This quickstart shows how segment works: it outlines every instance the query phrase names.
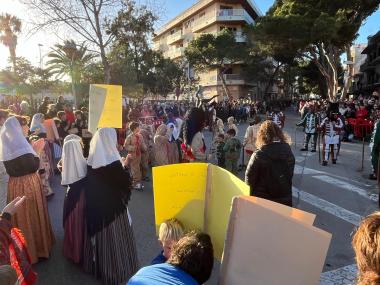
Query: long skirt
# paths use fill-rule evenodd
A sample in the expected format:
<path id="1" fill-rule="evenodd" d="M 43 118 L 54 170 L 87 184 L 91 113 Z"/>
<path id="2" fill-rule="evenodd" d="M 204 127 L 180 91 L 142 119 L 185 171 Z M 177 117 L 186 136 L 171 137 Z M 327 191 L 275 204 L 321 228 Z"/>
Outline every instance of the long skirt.
<path id="1" fill-rule="evenodd" d="M 94 275 L 102 280 L 103 284 L 108 285 L 124 284 L 138 271 L 138 263 L 136 246 L 132 228 L 129 221 L 127 209 L 123 214 L 119 215 L 115 220 L 101 231 L 90 237 L 85 234 L 84 248 L 83 265 L 85 271 Z"/>
<path id="2" fill-rule="evenodd" d="M 81 263 L 82 259 L 83 251 L 83 243 L 85 226 L 84 221 L 84 192 L 82 192 L 77 203 L 75 207 L 67 216 L 64 222 L 64 233 L 63 252 L 65 257 L 71 260 L 75 263 Z M 66 206 L 71 201 L 65 201 Z"/>
<path id="3" fill-rule="evenodd" d="M 36 173 L 31 174 L 19 177 L 10 177 L 8 187 L 8 203 L 19 196 L 27 196 L 26 200 L 17 212 L 12 218 L 13 226 L 20 229 L 24 236 L 26 241 L 28 251 L 30 255 L 32 264 L 37 263 L 39 258 L 48 258 L 54 241 L 54 236 L 50 222 L 46 199 L 42 191 L 42 186 L 39 175 Z"/>
<path id="4" fill-rule="evenodd" d="M 7 204 L 7 192 L 9 176 L 8 175 L 6 172 L 3 162 L 0 162 L 0 213 Z"/>
<path id="5" fill-rule="evenodd" d="M 169 164 L 178 164 L 180 162 L 179 155 L 179 151 L 178 146 L 176 141 L 169 143 L 168 152 L 168 156 Z"/>

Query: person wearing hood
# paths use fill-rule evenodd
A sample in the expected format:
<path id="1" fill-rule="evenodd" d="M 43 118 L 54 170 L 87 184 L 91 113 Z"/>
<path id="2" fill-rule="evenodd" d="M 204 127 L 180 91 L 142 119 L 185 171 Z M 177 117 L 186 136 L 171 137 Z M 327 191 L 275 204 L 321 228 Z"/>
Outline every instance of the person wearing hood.
<path id="1" fill-rule="evenodd" d="M 85 189 L 85 218 L 87 227 L 84 242 L 83 264 L 85 271 L 91 273 L 102 280 L 102 284 L 109 285 L 121 284 L 126 281 L 135 274 L 138 268 L 137 251 L 132 227 L 132 223 L 128 211 L 128 204 L 130 200 L 132 189 L 132 180 L 129 173 L 123 166 L 127 161 L 121 157 L 117 148 L 117 139 L 116 130 L 111 128 L 101 128 L 94 135 L 90 144 L 90 150 L 88 159 L 87 180 L 87 185 Z"/>
<path id="2" fill-rule="evenodd" d="M 250 195 L 262 198 L 269 200 L 292 207 L 292 181 L 295 163 L 295 158 L 291 150 L 289 139 L 284 134 L 278 125 L 272 121 L 268 120 L 261 124 L 256 141 L 257 150 L 253 154 L 248 164 L 245 176 L 245 181 L 250 187 Z"/>
<path id="3" fill-rule="evenodd" d="M 37 172 L 40 165 L 40 161 L 36 153 L 28 142 L 24 136 L 20 123 L 16 117 L 10 117 L 5 122 L 0 132 L 0 161 L 3 161 L 6 170 L 9 176 L 8 193 L 8 202 L 18 197 L 26 196 L 27 203 L 23 204 L 12 219 L 12 224 L 21 230 L 25 238 L 32 264 L 37 263 L 39 258 L 49 258 L 54 241 L 54 237 L 49 217 L 47 203 L 44 195 L 40 178 Z"/>
<path id="4" fill-rule="evenodd" d="M 169 149 L 169 164 L 175 164 L 179 163 L 179 150 L 177 141 L 179 137 L 179 130 L 177 124 L 177 122 L 174 117 L 172 112 L 169 112 L 168 115 L 167 125 L 168 129 Z"/>
<path id="5" fill-rule="evenodd" d="M 169 150 L 169 143 L 167 133 L 167 127 L 165 124 L 161 124 L 157 129 L 154 138 L 154 144 L 153 148 L 154 158 L 154 166 L 159 166 L 168 165 L 169 163 L 169 158 L 168 154 Z"/>
<path id="6" fill-rule="evenodd" d="M 66 257 L 76 263 L 82 262 L 85 224 L 84 219 L 84 205 L 85 189 L 87 181 L 86 177 L 87 171 L 87 164 L 86 160 L 83 156 L 83 148 L 80 140 L 76 139 L 72 139 L 65 142 L 63 146 L 61 163 L 62 169 L 61 175 L 62 177 L 61 184 L 67 187 L 63 213 L 64 240 L 63 245 L 63 252 Z"/>
<path id="7" fill-rule="evenodd" d="M 234 116 L 233 118 L 232 116 L 228 118 L 227 123 L 227 132 L 230 129 L 234 129 L 237 137 L 238 134 L 238 130 L 239 131 L 235 123 L 235 121 Z"/>
<path id="8" fill-rule="evenodd" d="M 6 206 L 7 202 L 7 193 L 8 183 L 9 177 L 4 166 L 3 162 L 0 162 L 0 210 L 4 208 Z M 8 117 L 8 112 L 4 110 L 0 110 L 0 130 L 1 130 L 5 122 Z"/>

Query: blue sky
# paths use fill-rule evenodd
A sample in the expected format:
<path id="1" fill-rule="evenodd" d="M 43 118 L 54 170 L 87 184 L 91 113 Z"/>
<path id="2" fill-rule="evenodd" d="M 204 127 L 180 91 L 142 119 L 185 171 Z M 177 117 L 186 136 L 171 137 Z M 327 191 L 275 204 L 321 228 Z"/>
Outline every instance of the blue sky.
<path id="1" fill-rule="evenodd" d="M 359 36 L 355 42 L 358 43 L 367 43 L 367 37 L 374 34 L 380 30 L 380 9 L 370 17 L 369 17 L 366 22 L 361 28 L 359 32 Z M 192 5 L 198 1 L 196 0 L 163 0 L 165 7 L 166 14 L 165 21 L 169 20 L 177 15 L 184 10 Z M 271 7 L 275 0 L 257 0 L 255 2 L 261 11 L 264 13 Z"/>

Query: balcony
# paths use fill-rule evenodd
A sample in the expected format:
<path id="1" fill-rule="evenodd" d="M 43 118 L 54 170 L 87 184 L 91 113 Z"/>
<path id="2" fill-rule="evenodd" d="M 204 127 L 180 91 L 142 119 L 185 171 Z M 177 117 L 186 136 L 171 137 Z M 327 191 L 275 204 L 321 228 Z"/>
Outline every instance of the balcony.
<path id="1" fill-rule="evenodd" d="M 236 36 L 235 37 L 236 42 L 241 43 L 245 43 L 247 40 L 246 36 L 242 33 L 244 32 L 234 32 L 232 33 Z M 206 34 L 212 34 L 216 36 L 217 35 L 219 34 L 217 33 L 196 33 L 194 37 L 196 39 L 200 37 L 201 35 Z"/>
<path id="2" fill-rule="evenodd" d="M 194 22 L 193 29 L 194 33 L 198 32 L 216 22 L 245 22 L 249 24 L 253 24 L 254 22 L 253 18 L 243 9 L 226 9 L 222 10 L 219 10 L 213 11 L 207 14 L 201 18 Z"/>
<path id="3" fill-rule="evenodd" d="M 226 84 L 227 85 L 244 85 L 248 84 L 243 78 L 240 74 L 224 74 L 223 77 Z M 222 85 L 222 81 L 216 76 L 211 76 L 205 80 L 201 80 L 201 84 L 204 86 L 209 86 Z"/>
<path id="4" fill-rule="evenodd" d="M 169 44 L 173 44 L 178 42 L 184 39 L 183 38 L 182 30 L 180 30 L 174 33 L 169 36 L 168 35 L 167 42 Z"/>
<path id="5" fill-rule="evenodd" d="M 164 53 L 164 56 L 168 58 L 174 59 L 179 58 L 183 56 L 184 56 L 184 54 L 185 48 L 183 47 L 180 48 L 172 49 Z"/>

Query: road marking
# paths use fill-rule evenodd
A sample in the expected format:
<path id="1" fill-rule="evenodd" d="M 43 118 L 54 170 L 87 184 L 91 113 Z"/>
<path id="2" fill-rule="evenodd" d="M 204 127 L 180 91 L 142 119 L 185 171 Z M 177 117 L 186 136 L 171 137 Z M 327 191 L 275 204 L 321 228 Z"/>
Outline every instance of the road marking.
<path id="1" fill-rule="evenodd" d="M 299 196 L 301 200 L 315 207 L 335 216 L 352 224 L 358 226 L 362 219 L 363 218 L 359 215 L 327 201 L 320 198 L 307 192 L 302 191 L 296 188 L 297 187 L 293 187 L 293 196 L 297 198 Z"/>
<path id="2" fill-rule="evenodd" d="M 376 187 L 373 185 L 367 184 L 362 182 L 344 177 L 323 171 L 313 169 L 305 167 L 299 165 L 295 165 L 294 172 L 294 174 L 299 175 L 303 174 L 308 175 L 318 175 L 322 174 L 323 175 L 327 175 L 338 178 L 339 179 L 352 182 L 367 187 Z"/>
<path id="3" fill-rule="evenodd" d="M 322 273 L 321 276 L 320 281 L 320 285 L 326 285 L 347 284 L 347 285 L 351 284 L 355 284 L 357 273 L 358 270 L 356 264 L 352 264 L 338 269 Z"/>
<path id="4" fill-rule="evenodd" d="M 368 192 L 365 190 L 349 183 L 326 175 L 320 175 L 316 176 L 312 176 L 317 179 L 335 186 L 337 186 L 346 190 L 359 194 L 359 195 L 368 199 L 370 199 Z"/>

